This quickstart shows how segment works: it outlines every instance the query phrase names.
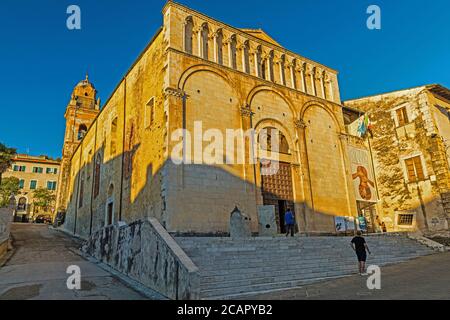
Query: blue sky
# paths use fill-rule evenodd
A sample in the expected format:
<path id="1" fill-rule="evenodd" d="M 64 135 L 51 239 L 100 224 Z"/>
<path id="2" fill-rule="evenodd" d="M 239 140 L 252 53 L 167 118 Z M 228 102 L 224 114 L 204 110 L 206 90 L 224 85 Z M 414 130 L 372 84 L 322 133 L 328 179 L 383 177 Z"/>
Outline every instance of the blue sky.
<path id="1" fill-rule="evenodd" d="M 55 157 L 60 157 L 64 132 L 64 112 L 74 85 L 83 78 L 87 69 L 102 101 L 107 99 L 116 85 L 162 23 L 161 10 L 166 0 L 70 0 L 1 0 L 0 5 L 0 33 L 1 37 L 0 56 L 0 142 L 18 148 L 19 152 L 28 152 L 35 155 L 46 154 Z M 338 70 L 340 74 L 340 87 L 343 100 L 425 84 L 439 83 L 450 88 L 450 0 L 421 1 L 415 0 L 289 0 L 269 2 L 257 0 L 180 0 L 179 2 L 233 26 L 245 28 L 262 28 L 286 48 Z M 66 8 L 73 3 L 81 7 L 82 14 L 82 31 L 69 31 L 66 27 Z M 381 7 L 382 13 L 382 31 L 373 31 L 366 29 L 366 8 L 373 3 Z"/>

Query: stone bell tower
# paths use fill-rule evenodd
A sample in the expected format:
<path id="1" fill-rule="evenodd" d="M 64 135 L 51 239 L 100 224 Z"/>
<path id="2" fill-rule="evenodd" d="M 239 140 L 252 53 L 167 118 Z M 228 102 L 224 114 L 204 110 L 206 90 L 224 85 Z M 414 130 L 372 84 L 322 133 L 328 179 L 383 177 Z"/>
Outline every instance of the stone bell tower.
<path id="1" fill-rule="evenodd" d="M 60 179 L 57 195 L 57 208 L 58 212 L 65 211 L 68 198 L 67 189 L 70 178 L 70 161 L 79 144 L 82 140 L 96 117 L 100 111 L 100 99 L 96 99 L 97 91 L 89 79 L 87 74 L 86 78 L 78 83 L 72 92 L 70 101 L 65 111 L 66 126 L 62 156 Z"/>

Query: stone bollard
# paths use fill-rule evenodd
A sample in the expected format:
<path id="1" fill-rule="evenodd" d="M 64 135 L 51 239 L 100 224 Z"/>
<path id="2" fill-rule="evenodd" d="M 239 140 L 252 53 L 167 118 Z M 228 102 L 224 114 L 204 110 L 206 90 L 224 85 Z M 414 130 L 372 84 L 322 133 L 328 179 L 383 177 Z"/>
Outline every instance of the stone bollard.
<path id="1" fill-rule="evenodd" d="M 251 224 L 251 218 L 244 214 L 239 210 L 237 206 L 236 206 L 234 210 L 232 211 L 230 219 L 230 237 L 233 239 L 249 238 L 252 236 L 250 222 Z"/>

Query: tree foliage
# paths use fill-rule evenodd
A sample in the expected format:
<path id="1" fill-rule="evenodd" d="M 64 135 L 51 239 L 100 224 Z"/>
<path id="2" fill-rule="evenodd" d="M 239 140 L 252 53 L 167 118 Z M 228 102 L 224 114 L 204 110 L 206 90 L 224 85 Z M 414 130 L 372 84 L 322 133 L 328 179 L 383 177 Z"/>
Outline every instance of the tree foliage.
<path id="1" fill-rule="evenodd" d="M 19 190 L 19 179 L 15 177 L 9 177 L 3 179 L 0 185 L 0 207 L 4 207 L 9 205 L 9 201 L 11 196 L 17 194 Z"/>
<path id="2" fill-rule="evenodd" d="M 0 144 L 0 184 L 2 180 L 2 174 L 10 167 L 12 163 L 12 159 L 16 154 L 16 149 L 7 147 L 7 146 L 1 143 Z"/>
<path id="3" fill-rule="evenodd" d="M 48 209 L 52 206 L 56 199 L 56 197 L 53 192 L 45 188 L 41 188 L 36 189 L 33 193 L 34 202 L 33 200 L 33 202 L 35 206 L 42 208 L 44 211 L 48 211 Z"/>

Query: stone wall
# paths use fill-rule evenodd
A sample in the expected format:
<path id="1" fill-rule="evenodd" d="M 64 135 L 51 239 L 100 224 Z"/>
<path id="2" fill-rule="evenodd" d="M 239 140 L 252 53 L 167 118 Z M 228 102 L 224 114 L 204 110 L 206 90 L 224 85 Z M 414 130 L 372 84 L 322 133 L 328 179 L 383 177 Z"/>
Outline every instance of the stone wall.
<path id="1" fill-rule="evenodd" d="M 113 225 L 95 232 L 89 239 L 83 247 L 84 252 L 148 287 L 171 299 L 180 300 L 194 300 L 199 298 L 200 283 L 198 269 L 156 219 L 152 218 L 146 220 L 141 220 L 128 225 Z"/>
<path id="2" fill-rule="evenodd" d="M 10 229 L 13 217 L 13 210 L 9 208 L 0 208 L 0 257 L 1 257 L 6 253 L 8 246 L 8 242 L 10 234 Z"/>
<path id="3" fill-rule="evenodd" d="M 448 189 L 450 173 L 446 161 L 446 157 L 442 141 L 446 137 L 438 132 L 436 124 L 431 114 L 431 109 L 434 104 L 426 87 L 421 87 L 345 102 L 345 105 L 367 112 L 373 125 L 373 138 L 370 139 L 372 148 L 380 197 L 378 212 L 382 221 L 386 222 L 389 231 L 411 231 L 415 229 L 434 231 L 448 229 L 445 210 L 445 193 Z M 409 181 L 405 160 L 414 157 L 421 157 L 424 178 L 417 181 Z M 398 214 L 415 214 L 413 225 L 398 225 Z M 395 111 L 400 108 L 405 108 L 408 120 L 405 125 L 400 125 Z"/>

